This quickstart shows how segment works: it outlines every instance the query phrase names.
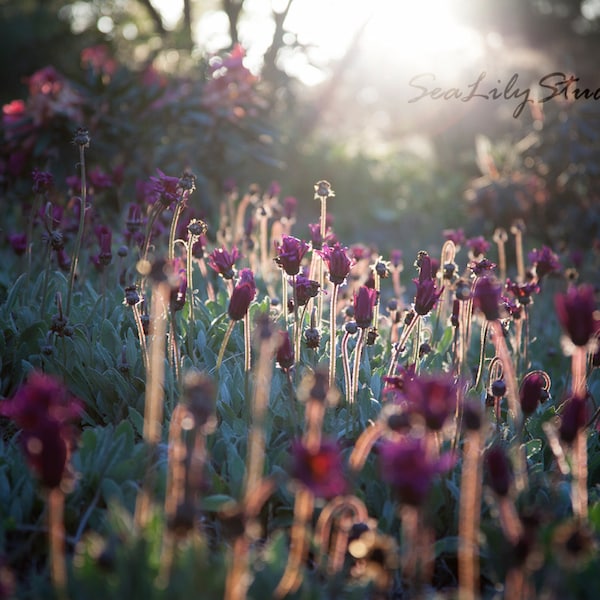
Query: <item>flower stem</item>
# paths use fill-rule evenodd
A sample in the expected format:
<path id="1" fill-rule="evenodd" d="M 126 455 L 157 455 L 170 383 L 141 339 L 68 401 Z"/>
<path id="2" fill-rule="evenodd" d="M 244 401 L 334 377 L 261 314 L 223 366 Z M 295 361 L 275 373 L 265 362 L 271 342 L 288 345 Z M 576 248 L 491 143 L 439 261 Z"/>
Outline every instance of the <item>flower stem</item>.
<path id="1" fill-rule="evenodd" d="M 357 340 L 354 352 L 354 358 L 352 378 L 351 393 L 348 399 L 350 404 L 354 404 L 358 390 L 360 366 L 360 361 L 364 345 L 366 328 L 359 328 Z"/>
<path id="2" fill-rule="evenodd" d="M 80 215 L 78 230 L 70 268 L 69 283 L 66 306 L 66 314 L 68 319 L 70 313 L 71 303 L 77 267 L 81 248 L 85 225 L 85 218 L 87 198 L 86 199 L 87 190 L 86 177 L 85 154 L 85 145 L 80 145 L 79 148 L 80 157 L 81 179 Z"/>
<path id="3" fill-rule="evenodd" d="M 217 360 L 216 365 L 217 372 L 220 368 L 224 355 L 227 344 L 231 335 L 236 322 L 231 320 L 226 331 L 222 341 Z"/>
<path id="4" fill-rule="evenodd" d="M 65 600 L 67 597 L 67 578 L 65 544 L 64 511 L 64 493 L 59 487 L 55 487 L 49 490 L 48 499 L 49 537 L 50 553 L 51 575 L 52 582 L 55 589 L 60 600 Z"/>
<path id="5" fill-rule="evenodd" d="M 330 345 L 329 349 L 330 353 L 329 360 L 329 387 L 333 386 L 335 383 L 336 359 L 336 320 L 337 308 L 338 284 L 333 283 L 330 308 Z"/>
<path id="6" fill-rule="evenodd" d="M 177 227 L 178 222 L 181 214 L 185 207 L 183 200 L 183 196 L 184 192 L 182 194 L 179 200 L 176 204 L 174 213 L 172 218 L 169 235 L 168 252 L 168 257 L 169 261 L 173 260 L 175 256 L 175 238 Z"/>

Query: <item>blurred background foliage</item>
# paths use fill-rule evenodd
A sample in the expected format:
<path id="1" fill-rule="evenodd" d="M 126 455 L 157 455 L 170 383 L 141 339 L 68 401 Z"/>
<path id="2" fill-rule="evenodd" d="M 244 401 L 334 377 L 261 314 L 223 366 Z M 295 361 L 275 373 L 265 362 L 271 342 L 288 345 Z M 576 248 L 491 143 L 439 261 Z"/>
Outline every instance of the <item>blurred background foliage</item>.
<path id="1" fill-rule="evenodd" d="M 513 117 L 516 99 L 458 101 L 425 99 L 409 103 L 418 91 L 408 83 L 413 76 L 429 72 L 442 89 L 457 88 L 466 92 L 483 72 L 482 94 L 495 85 L 501 93 L 512 74 L 518 74 L 518 87 L 536 89 L 541 76 L 554 72 L 576 75 L 592 92 L 600 86 L 595 63 L 600 39 L 600 0 L 537 0 L 418 2 L 356 2 L 300 0 L 19 0 L 0 0 L 1 103 L 28 96 L 28 75 L 51 64 L 86 96 L 85 118 L 94 125 L 93 140 L 105 157 L 119 157 L 132 179 L 157 168 L 177 174 L 188 166 L 200 177 L 201 202 L 207 212 L 220 201 L 220 186 L 233 177 L 240 186 L 279 180 L 283 193 L 299 199 L 299 235 L 308 235 L 305 224 L 316 219 L 317 209 L 312 200 L 312 183 L 322 177 L 331 180 L 338 196 L 331 208 L 339 237 L 347 244 L 358 240 L 377 243 L 382 249 L 400 247 L 409 255 L 421 248 L 438 248 L 442 229 L 463 227 L 468 234 L 490 236 L 497 226 L 509 227 L 517 219 L 523 219 L 533 239 L 558 246 L 567 242 L 585 247 L 599 235 L 600 211 L 598 199 L 600 106 L 596 101 L 561 96 L 557 101 L 528 104 L 518 118 Z M 204 98 L 214 55 L 230 51 L 240 42 L 247 52 L 243 62 L 258 79 L 251 109 L 245 105 L 244 119 L 230 119 L 197 99 Z M 81 50 L 102 43 L 122 69 L 108 81 L 93 77 L 81 66 Z M 143 82 L 149 67 L 166 81 L 159 90 Z M 125 181 L 121 196 L 132 195 Z"/>

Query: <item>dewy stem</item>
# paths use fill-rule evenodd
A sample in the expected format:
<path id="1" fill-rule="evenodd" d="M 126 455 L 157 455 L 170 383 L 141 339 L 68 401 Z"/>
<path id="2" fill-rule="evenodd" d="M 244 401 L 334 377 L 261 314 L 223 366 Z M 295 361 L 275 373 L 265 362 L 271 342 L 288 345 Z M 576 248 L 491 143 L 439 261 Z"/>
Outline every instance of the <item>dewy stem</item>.
<path id="1" fill-rule="evenodd" d="M 79 256 L 81 249 L 82 242 L 85 225 L 86 199 L 87 190 L 85 158 L 85 147 L 82 143 L 79 147 L 80 158 L 81 178 L 80 216 L 78 229 L 74 251 L 72 257 L 69 279 L 69 283 L 66 306 L 66 313 L 67 319 L 69 318 L 74 284 Z"/>

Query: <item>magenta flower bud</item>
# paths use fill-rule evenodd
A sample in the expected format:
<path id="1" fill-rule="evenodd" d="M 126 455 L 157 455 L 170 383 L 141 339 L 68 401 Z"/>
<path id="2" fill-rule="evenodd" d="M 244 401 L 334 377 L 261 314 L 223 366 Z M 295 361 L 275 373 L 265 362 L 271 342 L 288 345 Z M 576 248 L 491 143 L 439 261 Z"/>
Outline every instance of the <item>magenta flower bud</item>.
<path id="1" fill-rule="evenodd" d="M 13 250 L 18 256 L 22 256 L 26 252 L 27 248 L 27 235 L 24 233 L 14 233 L 8 235 L 7 238 Z"/>
<path id="2" fill-rule="evenodd" d="M 451 376 L 441 374 L 439 375 L 428 375 L 416 376 L 405 381 L 404 388 L 404 394 L 409 403 L 411 410 L 422 416 L 428 428 L 433 431 L 440 431 L 448 418 L 455 413 L 457 402 L 457 384 Z"/>
<path id="3" fill-rule="evenodd" d="M 112 232 L 107 226 L 99 226 L 96 231 L 97 236 L 100 248 L 100 252 L 98 258 L 100 265 L 105 266 L 109 265 L 112 260 L 112 250 L 111 246 L 112 242 Z"/>
<path id="4" fill-rule="evenodd" d="M 540 250 L 536 249 L 530 252 L 528 256 L 529 260 L 533 265 L 538 278 L 541 279 L 550 274 L 560 271 L 561 265 L 558 257 L 548 246 L 543 246 Z"/>
<path id="5" fill-rule="evenodd" d="M 454 456 L 448 453 L 442 455 L 437 459 L 429 458 L 423 438 L 403 437 L 396 441 L 387 441 L 382 443 L 380 447 L 380 463 L 382 479 L 390 484 L 399 497 L 400 501 L 411 506 L 418 506 L 424 503 L 430 490 L 435 476 L 451 469 L 456 461 Z"/>
<path id="6" fill-rule="evenodd" d="M 439 292 L 433 278 L 432 260 L 426 252 L 420 252 L 417 261 L 420 270 L 418 279 L 413 280 L 417 287 L 414 303 L 415 312 L 419 315 L 423 316 L 428 314 L 433 309 L 443 290 L 443 287 Z"/>
<path id="7" fill-rule="evenodd" d="M 472 238 L 466 241 L 467 246 L 471 252 L 474 257 L 485 255 L 488 252 L 490 247 L 490 243 L 485 240 L 482 235 L 474 238 Z"/>
<path id="8" fill-rule="evenodd" d="M 354 294 L 354 318 L 358 327 L 365 329 L 370 327 L 372 323 L 375 303 L 377 302 L 377 291 L 366 286 L 360 286 L 358 293 Z"/>
<path id="9" fill-rule="evenodd" d="M 495 445 L 486 452 L 485 461 L 488 477 L 488 482 L 493 491 L 499 496 L 503 497 L 508 494 L 512 480 L 512 475 L 509 461 L 504 451 L 499 445 Z"/>
<path id="10" fill-rule="evenodd" d="M 593 287 L 587 284 L 583 284 L 578 287 L 570 287 L 565 294 L 557 294 L 555 297 L 555 307 L 559 322 L 575 346 L 585 346 L 596 332 L 600 329 L 600 321 L 596 320 L 595 316 L 596 306 Z"/>
<path id="11" fill-rule="evenodd" d="M 485 276 L 478 279 L 473 295 L 473 301 L 474 307 L 478 308 L 485 316 L 487 320 L 491 321 L 499 319 L 499 310 L 501 287 L 494 279 Z"/>
<path id="12" fill-rule="evenodd" d="M 275 245 L 278 255 L 274 260 L 288 275 L 293 276 L 299 273 L 302 259 L 308 250 L 308 244 L 301 240 L 292 236 L 284 235 L 280 244 L 276 242 Z"/>
<path id="13" fill-rule="evenodd" d="M 283 211 L 285 219 L 291 220 L 295 217 L 297 206 L 297 198 L 290 196 L 283 199 Z"/>
<path id="14" fill-rule="evenodd" d="M 567 444 L 572 444 L 576 437 L 578 432 L 586 426 L 588 417 L 586 399 L 578 396 L 573 396 L 567 400 L 561 415 L 561 420 L 559 428 L 559 435 L 561 440 Z"/>
<path id="15" fill-rule="evenodd" d="M 249 269 L 243 269 L 240 273 L 240 279 L 234 288 L 229 302 L 228 313 L 229 317 L 234 321 L 238 321 L 244 318 L 256 294 L 256 287 L 252 273 Z"/>
<path id="16" fill-rule="evenodd" d="M 534 413 L 537 408 L 538 404 L 542 401 L 545 396 L 545 379 L 541 374 L 533 372 L 525 376 L 520 387 L 519 396 L 521 407 L 524 415 L 528 416 Z"/>
<path id="17" fill-rule="evenodd" d="M 224 246 L 213 250 L 208 256 L 208 263 L 211 268 L 221 275 L 224 279 L 231 280 L 235 274 L 235 264 L 240 256 L 237 246 L 233 246 L 230 254 Z"/>
<path id="18" fill-rule="evenodd" d="M 311 280 L 302 275 L 296 275 L 296 299 L 299 306 L 305 306 L 311 298 L 313 298 L 317 296 L 319 292 L 319 284 L 317 281 Z"/>
<path id="19" fill-rule="evenodd" d="M 276 360 L 282 369 L 282 370 L 287 372 L 294 364 L 294 353 L 293 346 L 290 339 L 289 333 L 286 331 L 280 331 L 279 334 L 280 342 L 276 354 Z"/>
<path id="20" fill-rule="evenodd" d="M 291 474 L 293 478 L 299 481 L 311 491 L 317 497 L 329 499 L 346 492 L 348 486 L 344 474 L 343 466 L 339 447 L 334 441 L 322 440 L 320 446 L 315 449 L 309 449 L 300 441 L 295 441 L 292 446 L 292 463 Z"/>
<path id="21" fill-rule="evenodd" d="M 347 249 L 342 247 L 338 242 L 332 246 L 324 245 L 321 250 L 316 252 L 322 257 L 326 264 L 328 269 L 330 281 L 335 285 L 339 285 L 343 283 L 348 275 L 352 267 L 352 262 L 347 253 Z"/>

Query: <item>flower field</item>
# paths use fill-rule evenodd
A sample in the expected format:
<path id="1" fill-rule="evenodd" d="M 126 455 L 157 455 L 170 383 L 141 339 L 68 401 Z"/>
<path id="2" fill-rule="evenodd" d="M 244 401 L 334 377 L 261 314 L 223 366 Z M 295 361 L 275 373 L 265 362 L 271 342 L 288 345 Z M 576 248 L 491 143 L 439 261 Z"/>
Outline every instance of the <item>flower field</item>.
<path id="1" fill-rule="evenodd" d="M 304 198 L 291 198 L 279 184 L 237 183 L 223 176 L 247 157 L 269 163 L 253 76 L 243 67 L 241 49 L 209 64 L 202 82 L 164 81 L 154 72 L 129 73 L 96 48 L 82 56 L 86 79 L 76 85 L 51 67 L 30 77 L 28 98 L 4 106 L 2 133 L 3 204 L 0 285 L 0 598 L 112 599 L 419 598 L 594 599 L 600 588 L 600 449 L 597 426 L 600 409 L 598 280 L 599 248 L 579 253 L 530 240 L 523 221 L 484 237 L 439 227 L 437 247 L 408 257 L 397 240 L 382 240 L 381 248 L 339 235 L 335 218 L 348 208 L 327 173 L 315 173 Z M 307 227 L 297 217 L 299 202 L 312 217 Z"/>

